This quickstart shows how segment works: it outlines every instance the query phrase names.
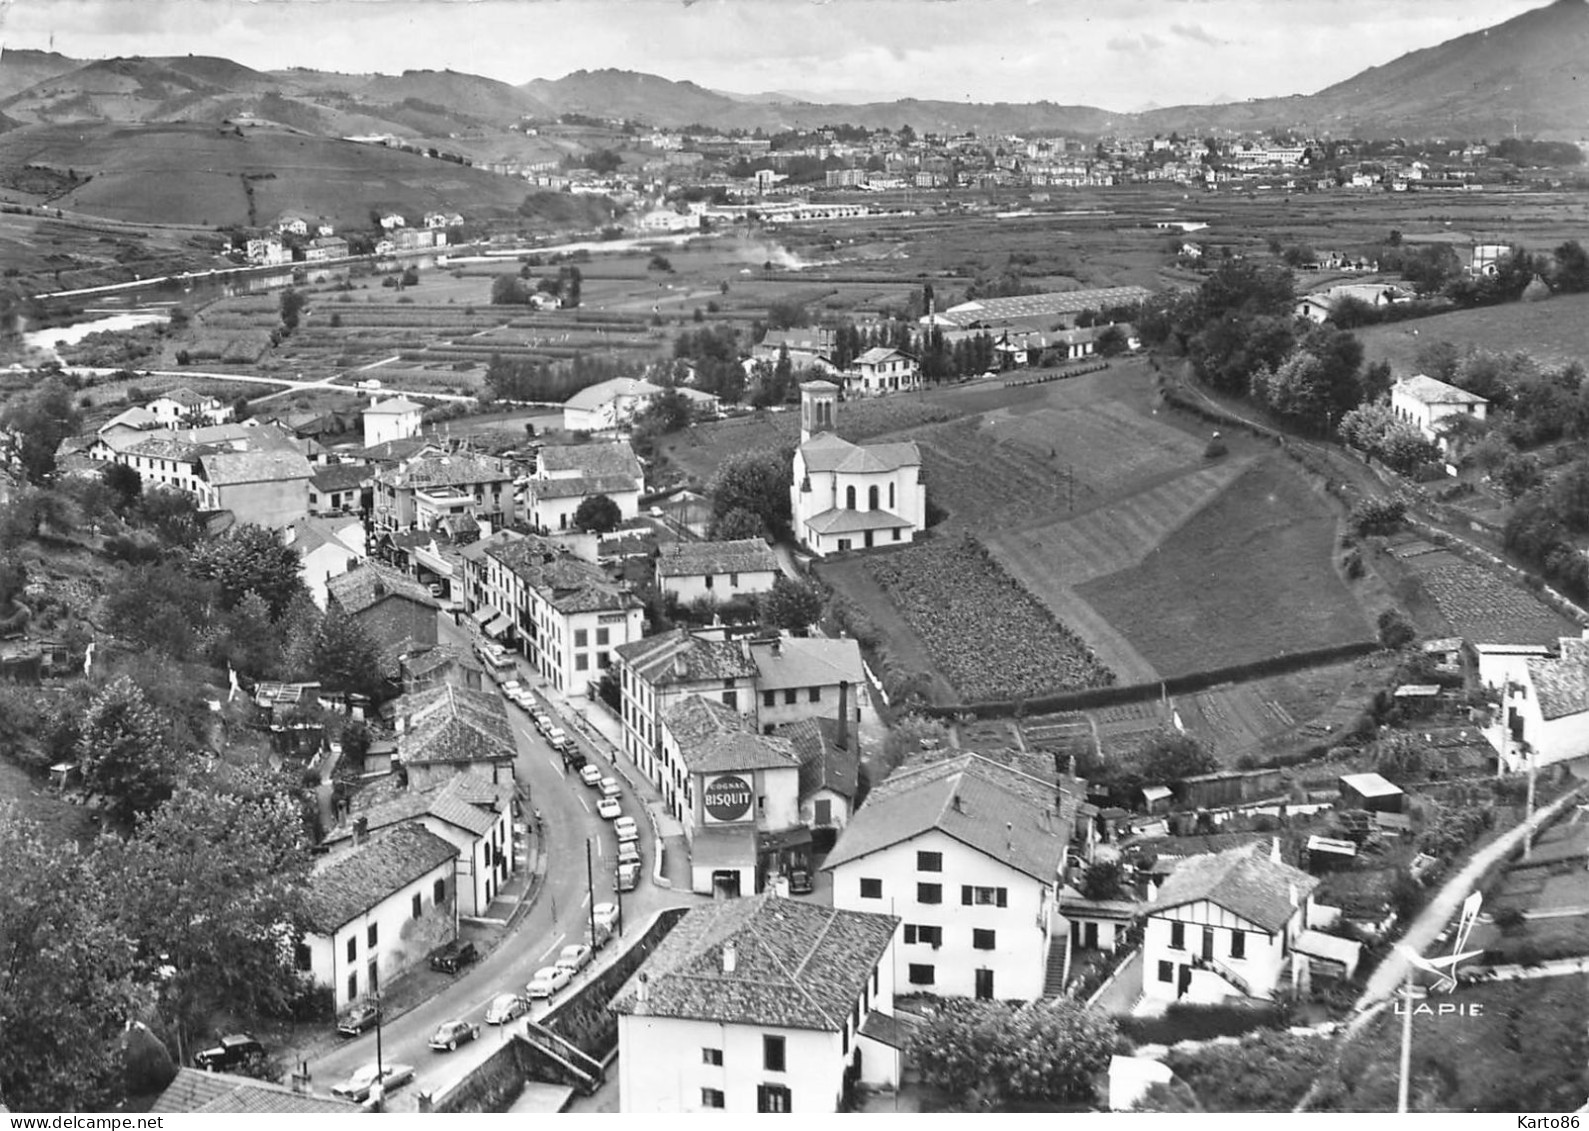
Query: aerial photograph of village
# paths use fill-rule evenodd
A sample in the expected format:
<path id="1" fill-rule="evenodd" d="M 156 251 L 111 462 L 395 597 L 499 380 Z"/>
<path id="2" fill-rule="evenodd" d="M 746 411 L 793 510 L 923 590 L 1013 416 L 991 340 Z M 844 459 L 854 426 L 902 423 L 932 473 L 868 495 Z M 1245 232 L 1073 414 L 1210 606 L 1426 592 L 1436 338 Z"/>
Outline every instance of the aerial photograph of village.
<path id="1" fill-rule="evenodd" d="M 164 1128 L 164 1116 L 737 1113 L 1516 1113 L 1520 1127 L 1576 1128 L 1589 1095 L 1589 0 L 939 0 L 8 0 L 0 32 L 0 1127 Z"/>

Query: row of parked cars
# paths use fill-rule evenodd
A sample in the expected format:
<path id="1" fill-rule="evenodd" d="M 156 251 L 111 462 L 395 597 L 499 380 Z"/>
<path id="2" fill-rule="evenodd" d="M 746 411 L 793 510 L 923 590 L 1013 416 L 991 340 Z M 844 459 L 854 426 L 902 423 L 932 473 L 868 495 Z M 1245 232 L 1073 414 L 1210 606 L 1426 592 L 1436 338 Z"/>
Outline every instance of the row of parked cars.
<path id="1" fill-rule="evenodd" d="M 631 891 L 637 886 L 642 866 L 639 844 L 639 829 L 635 818 L 622 814 L 621 788 L 614 777 L 603 775 L 599 767 L 587 763 L 580 769 L 580 777 L 584 784 L 598 792 L 597 812 L 604 819 L 612 821 L 617 836 L 618 854 L 616 885 L 620 892 Z"/>
<path id="2" fill-rule="evenodd" d="M 523 991 L 500 994 L 491 1001 L 485 1018 L 488 1025 L 506 1024 L 529 1012 L 533 1000 L 548 1000 L 571 983 L 574 977 L 592 961 L 594 949 L 598 949 L 610 939 L 619 915 L 618 907 L 612 903 L 595 904 L 592 912 L 595 934 L 590 944 L 576 943 L 565 946 L 553 964 L 537 970 Z"/>

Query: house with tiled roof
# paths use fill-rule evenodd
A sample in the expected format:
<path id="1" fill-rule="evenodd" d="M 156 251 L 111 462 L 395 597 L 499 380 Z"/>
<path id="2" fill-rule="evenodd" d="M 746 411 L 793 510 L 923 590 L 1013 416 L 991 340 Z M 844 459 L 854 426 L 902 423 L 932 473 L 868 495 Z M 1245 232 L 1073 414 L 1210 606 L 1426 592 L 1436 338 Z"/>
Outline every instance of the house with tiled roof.
<path id="1" fill-rule="evenodd" d="M 848 703 L 851 724 L 858 727 L 870 708 L 865 692 L 866 676 L 858 642 L 849 638 L 779 636 L 750 639 L 745 646 L 756 667 L 756 720 L 762 730 L 799 719 L 832 716 L 841 686 L 848 683 L 855 693 Z"/>
<path id="2" fill-rule="evenodd" d="M 361 521 L 353 516 L 330 517 L 305 516 L 282 529 L 282 540 L 298 553 L 301 562 L 300 576 L 317 606 L 324 610 L 327 606 L 327 582 L 347 572 L 365 559 L 365 532 Z"/>
<path id="3" fill-rule="evenodd" d="M 800 821 L 799 790 L 800 760 L 789 739 L 759 734 L 746 718 L 717 699 L 689 694 L 673 705 L 662 718 L 659 759 L 665 804 L 682 825 L 690 851 L 693 891 L 734 896 L 761 891 L 772 877 L 809 864 L 810 832 Z"/>
<path id="4" fill-rule="evenodd" d="M 855 358 L 849 371 L 843 374 L 846 392 L 853 395 L 872 396 L 903 391 L 915 391 L 921 388 L 921 372 L 916 360 L 897 349 L 879 346 L 867 350 Z"/>
<path id="5" fill-rule="evenodd" d="M 1559 638 L 1555 649 L 1520 647 L 1508 650 L 1511 663 L 1503 669 L 1492 663 L 1492 671 L 1503 670 L 1504 675 L 1487 674 L 1487 680 L 1502 693 L 1498 711 L 1484 734 L 1499 755 L 1504 770 L 1517 773 L 1532 763 L 1535 767 L 1589 758 L 1589 629 L 1583 637 Z M 1492 657 L 1480 647 L 1481 675 Z"/>
<path id="6" fill-rule="evenodd" d="M 233 419 L 233 406 L 217 397 L 199 394 L 185 387 L 177 387 L 149 401 L 143 408 L 158 420 L 161 427 L 172 428 L 222 424 Z"/>
<path id="7" fill-rule="evenodd" d="M 472 772 L 494 783 L 512 783 L 517 748 L 502 696 L 495 691 L 475 691 L 448 682 L 401 695 L 392 707 L 397 736 L 397 762 L 407 774 L 410 789 L 423 789 L 463 772 Z"/>
<path id="8" fill-rule="evenodd" d="M 539 451 L 535 470 L 525 491 L 531 525 L 542 531 L 554 532 L 574 529 L 574 514 L 586 499 L 604 495 L 616 504 L 623 520 L 633 519 L 639 513 L 639 499 L 644 487 L 643 467 L 626 441 L 613 441 L 568 445 L 548 445 Z"/>
<path id="9" fill-rule="evenodd" d="M 443 455 L 422 455 L 376 473 L 373 488 L 373 512 L 375 525 L 382 530 L 431 529 L 438 520 L 448 515 L 467 512 L 495 528 L 511 525 L 515 518 L 512 471 L 505 461 L 489 456 L 457 452 Z M 420 443 L 416 438 L 384 441 L 377 449 Z"/>
<path id="10" fill-rule="evenodd" d="M 1058 913 L 1057 898 L 1071 832 L 1049 785 L 974 754 L 896 771 L 871 791 L 862 807 L 854 813 L 822 867 L 833 875 L 833 906 L 860 911 L 892 908 L 905 922 L 900 958 L 906 984 L 915 992 L 1006 1000 L 1033 1000 L 1042 995 L 1050 949 L 1067 929 Z"/>
<path id="11" fill-rule="evenodd" d="M 435 648 L 405 656 L 401 662 L 401 675 L 404 692 L 412 692 L 448 683 L 470 690 L 479 691 L 488 689 L 485 679 L 485 669 L 473 652 L 465 647 L 439 643 Z"/>
<path id="12" fill-rule="evenodd" d="M 610 1007 L 618 1018 L 619 1106 L 623 1113 L 735 1112 L 830 1113 L 842 1109 L 848 1081 L 884 1088 L 898 1087 L 905 1030 L 894 1016 L 896 916 L 850 911 L 765 895 L 756 898 L 718 902 L 688 910 L 618 993 Z"/>
<path id="13" fill-rule="evenodd" d="M 779 572 L 778 558 L 763 538 L 699 542 L 675 542 L 663 547 L 655 563 L 657 583 L 663 594 L 673 594 L 685 606 L 703 598 L 719 602 L 770 591 Z"/>
<path id="14" fill-rule="evenodd" d="M 794 455 L 791 494 L 794 536 L 818 556 L 876 547 L 909 543 L 926 524 L 926 495 L 920 450 L 914 441 L 859 445 L 841 438 L 834 430 L 839 387 L 827 381 L 811 381 L 801 385 L 802 440 Z"/>
<path id="15" fill-rule="evenodd" d="M 144 432 L 165 426 L 159 416 L 145 407 L 134 406 L 126 409 L 95 429 L 98 436 Z"/>
<path id="16" fill-rule="evenodd" d="M 309 1116 L 321 1115 L 332 1116 L 360 1113 L 362 1109 L 351 1102 L 327 1095 L 318 1095 L 261 1079 L 227 1073 L 214 1072 L 179 1066 L 174 1077 L 148 1110 L 152 1114 L 185 1113 L 214 1115 Z"/>
<path id="17" fill-rule="evenodd" d="M 285 526 L 308 514 L 308 486 L 313 470 L 308 460 L 299 450 L 251 447 L 245 450 L 219 450 L 198 455 L 199 504 L 202 509 L 231 511 L 240 523 L 248 523 L 274 528 Z"/>
<path id="18" fill-rule="evenodd" d="M 578 391 L 565 402 L 563 408 L 563 427 L 565 431 L 593 433 L 628 427 L 636 414 L 644 410 L 663 389 L 659 386 L 639 378 L 614 378 Z"/>
<path id="19" fill-rule="evenodd" d="M 661 762 L 662 722 L 668 710 L 688 695 L 715 698 L 736 712 L 753 713 L 755 666 L 743 644 L 679 628 L 614 647 L 612 664 L 619 684 L 624 754 L 667 795 L 679 788 Z"/>
<path id="20" fill-rule="evenodd" d="M 1451 418 L 1464 416 L 1479 421 L 1486 420 L 1488 403 L 1487 399 L 1422 373 L 1396 380 L 1391 389 L 1390 406 L 1393 414 L 1399 419 L 1418 427 L 1428 441 L 1440 445 L 1443 452 L 1450 453 L 1452 440 L 1445 432 Z"/>
<path id="21" fill-rule="evenodd" d="M 361 412 L 365 445 L 376 445 L 417 436 L 420 432 L 424 407 L 401 396 L 379 400 L 373 400 Z"/>
<path id="22" fill-rule="evenodd" d="M 416 824 L 453 844 L 458 853 L 456 863 L 456 887 L 460 915 L 482 917 L 513 869 L 512 786 L 509 782 L 494 782 L 479 773 L 464 771 L 423 788 L 415 788 L 398 775 L 389 775 L 367 785 L 353 795 L 349 809 L 320 842 L 332 857 L 350 853 L 362 837 L 378 836 L 403 825 Z"/>
<path id="23" fill-rule="evenodd" d="M 328 611 L 335 609 L 356 620 L 370 635 L 380 649 L 383 676 L 396 679 L 401 656 L 435 647 L 437 640 L 437 604 L 426 588 L 388 567 L 372 561 L 366 561 L 347 572 L 325 581 Z"/>
<path id="24" fill-rule="evenodd" d="M 433 949 L 457 936 L 456 845 L 417 823 L 407 823 L 360 842 L 348 853 L 320 860 L 310 878 L 306 898 L 307 928 L 298 949 L 298 963 L 317 983 L 332 988 L 338 1011 L 361 996 L 377 992 L 392 976 L 424 960 Z"/>
<path id="25" fill-rule="evenodd" d="M 364 508 L 364 494 L 373 484 L 373 473 L 368 465 L 356 462 L 334 462 L 313 466 L 308 489 L 308 508 L 311 515 L 357 512 Z"/>
<path id="26" fill-rule="evenodd" d="M 1278 859 L 1278 840 L 1270 847 L 1260 843 L 1209 854 L 1188 856 L 1177 863 L 1148 909 L 1143 944 L 1143 990 L 1146 997 L 1207 1003 L 1242 997 L 1270 999 L 1283 985 L 1297 937 L 1309 929 L 1313 905 L 1310 897 L 1320 880 Z"/>
<path id="27" fill-rule="evenodd" d="M 523 654 L 540 675 L 566 694 L 582 697 L 611 662 L 616 647 L 642 638 L 643 604 L 626 582 L 615 581 L 596 564 L 579 559 L 553 540 L 539 536 L 492 538 L 476 558 L 464 552 L 465 572 L 480 578 L 473 616 L 486 609 L 497 615 L 484 623 L 489 631 Z M 472 587 L 466 578 L 466 605 Z"/>
<path id="28" fill-rule="evenodd" d="M 793 370 L 814 370 L 826 376 L 839 373 L 832 361 L 836 331 L 827 327 L 804 327 L 784 330 L 767 330 L 761 340 L 752 349 L 751 360 L 776 364 L 786 350 Z"/>
<path id="29" fill-rule="evenodd" d="M 799 786 L 800 821 L 811 831 L 813 852 L 824 853 L 831 850 L 838 834 L 848 822 L 858 795 L 860 762 L 859 729 L 847 721 L 847 686 L 840 697 L 835 717 L 814 717 L 774 726 L 773 735 L 790 741 L 800 763 Z"/>

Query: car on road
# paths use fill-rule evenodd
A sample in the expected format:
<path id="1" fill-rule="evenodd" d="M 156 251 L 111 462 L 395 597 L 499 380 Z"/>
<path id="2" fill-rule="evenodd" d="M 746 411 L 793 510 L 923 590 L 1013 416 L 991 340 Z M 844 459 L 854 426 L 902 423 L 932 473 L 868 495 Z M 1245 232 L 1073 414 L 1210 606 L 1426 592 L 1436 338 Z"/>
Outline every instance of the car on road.
<path id="1" fill-rule="evenodd" d="M 565 770 L 572 769 L 579 771 L 583 770 L 588 762 L 584 754 L 570 743 L 564 745 L 560 752 Z"/>
<path id="2" fill-rule="evenodd" d="M 615 777 L 601 777 L 598 788 L 601 794 L 605 797 L 618 797 L 621 792 L 621 788 Z"/>
<path id="3" fill-rule="evenodd" d="M 598 801 L 597 812 L 600 817 L 606 820 L 616 820 L 622 813 L 621 803 L 617 798 L 609 797 L 603 797 Z"/>
<path id="4" fill-rule="evenodd" d="M 522 684 L 515 678 L 510 678 L 500 683 L 499 687 L 503 694 L 512 697 L 514 693 L 522 690 Z"/>
<path id="5" fill-rule="evenodd" d="M 565 946 L 558 956 L 555 965 L 567 969 L 576 974 L 590 963 L 592 956 L 591 948 L 587 945 L 582 943 L 576 943 Z"/>
<path id="6" fill-rule="evenodd" d="M 554 724 L 553 720 L 549 713 L 542 709 L 537 709 L 532 712 L 532 718 L 537 728 L 543 735 L 552 728 Z"/>
<path id="7" fill-rule="evenodd" d="M 637 842 L 623 842 L 618 849 L 618 861 L 620 865 L 630 861 L 636 864 L 641 863 L 641 856 Z"/>
<path id="8" fill-rule="evenodd" d="M 432 970 L 449 973 L 456 973 L 465 966 L 478 960 L 479 956 L 478 950 L 474 943 L 468 941 L 455 939 L 434 950 L 429 957 L 429 964 Z"/>
<path id="9" fill-rule="evenodd" d="M 584 784 L 593 788 L 599 787 L 603 776 L 599 767 L 592 764 L 587 764 L 579 770 L 579 775 Z"/>
<path id="10" fill-rule="evenodd" d="M 509 993 L 503 993 L 494 998 L 488 1007 L 485 1017 L 486 1024 L 496 1025 L 508 1023 L 528 1011 L 528 1002 L 520 995 Z"/>
<path id="11" fill-rule="evenodd" d="M 193 1055 L 193 1066 L 212 1072 L 226 1072 L 265 1058 L 264 1046 L 249 1034 L 229 1034 L 221 1037 L 216 1045 L 200 1050 Z"/>
<path id="12" fill-rule="evenodd" d="M 812 875 L 809 869 L 803 868 L 793 868 L 789 875 L 789 890 L 791 894 L 808 894 L 812 892 L 814 887 Z"/>
<path id="13" fill-rule="evenodd" d="M 542 999 L 549 998 L 569 984 L 572 978 L 572 973 L 566 969 L 555 966 L 549 966 L 538 969 L 525 989 L 530 999 Z"/>
<path id="14" fill-rule="evenodd" d="M 533 697 L 527 689 L 520 687 L 506 692 L 506 697 L 522 709 L 527 711 L 533 708 Z"/>
<path id="15" fill-rule="evenodd" d="M 459 1044 L 478 1039 L 480 1032 L 479 1026 L 463 1020 L 452 1020 L 440 1025 L 429 1041 L 430 1047 L 435 1050 L 455 1051 Z"/>
<path id="16" fill-rule="evenodd" d="M 616 904 L 609 902 L 595 904 L 592 910 L 592 918 L 598 930 L 611 931 L 619 919 L 619 910 Z"/>
<path id="17" fill-rule="evenodd" d="M 372 1061 L 352 1073 L 347 1080 L 330 1088 L 332 1095 L 358 1103 L 362 1103 L 369 1099 L 372 1088 L 378 1081 L 381 1085 L 384 1093 L 389 1093 L 414 1079 L 414 1068 L 409 1065 L 390 1063 L 380 1068 Z"/>
<path id="18" fill-rule="evenodd" d="M 338 1021 L 337 1030 L 341 1036 L 356 1036 L 374 1027 L 381 1019 L 381 1009 L 378 1003 L 366 1000 L 353 1003 Z"/>
<path id="19" fill-rule="evenodd" d="M 546 737 L 549 745 L 555 750 L 562 751 L 569 743 L 569 739 L 565 731 L 560 727 L 553 725 L 546 730 Z"/>
<path id="20" fill-rule="evenodd" d="M 642 871 L 642 865 L 637 861 L 629 861 L 618 865 L 615 878 L 616 889 L 620 892 L 626 892 L 636 890 Z"/>
<path id="21" fill-rule="evenodd" d="M 633 817 L 621 816 L 614 820 L 614 829 L 617 835 L 617 839 L 620 844 L 639 840 L 639 834 L 638 824 Z"/>

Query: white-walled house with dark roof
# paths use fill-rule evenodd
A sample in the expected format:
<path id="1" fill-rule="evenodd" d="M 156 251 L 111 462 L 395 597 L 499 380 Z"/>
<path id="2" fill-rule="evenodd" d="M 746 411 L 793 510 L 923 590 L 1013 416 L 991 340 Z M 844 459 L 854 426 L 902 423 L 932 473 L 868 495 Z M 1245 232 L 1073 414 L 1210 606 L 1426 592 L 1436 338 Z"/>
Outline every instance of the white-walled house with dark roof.
<path id="1" fill-rule="evenodd" d="M 714 542 L 675 542 L 663 547 L 656 561 L 657 584 L 664 594 L 673 594 L 684 606 L 706 597 L 720 603 L 739 597 L 769 592 L 780 571 L 776 555 L 763 538 Z"/>
<path id="2" fill-rule="evenodd" d="M 1070 836 L 1069 824 L 1057 812 L 1054 786 L 972 754 L 897 771 L 871 791 L 864 805 L 853 814 L 822 868 L 832 874 L 834 907 L 899 915 L 904 923 L 899 959 L 901 991 L 1005 1000 L 1035 1000 L 1043 995 L 1050 946 L 1065 928 L 1057 915 L 1058 886 Z"/>
<path id="3" fill-rule="evenodd" d="M 610 1008 L 618 1017 L 619 1106 L 623 1114 L 705 1112 L 814 1114 L 836 1112 L 844 1106 L 847 1071 L 862 1085 L 898 1088 L 905 1033 L 894 1015 L 896 916 L 842 910 L 765 895 L 698 906 L 689 910 L 616 995 Z"/>
<path id="4" fill-rule="evenodd" d="M 1532 762 L 1537 767 L 1589 757 L 1589 629 L 1584 637 L 1560 637 L 1554 654 L 1544 654 L 1544 649 L 1521 647 L 1509 649 L 1510 665 L 1492 664 L 1490 673 L 1485 672 L 1486 649 L 1480 649 L 1481 675 L 1502 694 L 1494 725 L 1485 729 L 1485 735 L 1496 749 L 1505 772 L 1521 772 Z"/>

